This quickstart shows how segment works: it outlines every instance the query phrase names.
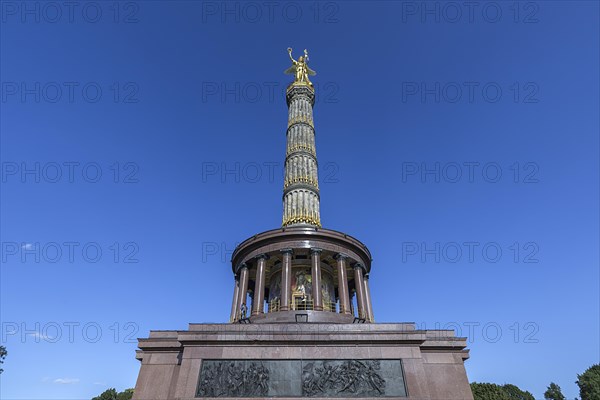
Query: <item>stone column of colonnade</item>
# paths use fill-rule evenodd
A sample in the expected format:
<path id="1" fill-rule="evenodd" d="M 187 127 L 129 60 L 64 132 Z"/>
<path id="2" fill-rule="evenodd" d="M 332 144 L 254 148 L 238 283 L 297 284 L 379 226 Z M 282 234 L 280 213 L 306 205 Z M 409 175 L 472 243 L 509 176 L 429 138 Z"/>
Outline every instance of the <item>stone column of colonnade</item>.
<path id="1" fill-rule="evenodd" d="M 315 135 L 313 119 L 313 108 L 315 97 L 315 92 L 311 86 L 294 83 L 287 89 L 287 102 L 289 110 L 287 136 L 287 146 L 285 163 L 283 205 L 283 219 L 282 226 L 305 224 L 320 227 L 320 201 L 318 183 L 318 166 L 315 147 Z"/>
<path id="2" fill-rule="evenodd" d="M 239 273 L 239 289 L 237 301 L 236 321 L 243 317 L 242 312 L 242 306 L 246 307 L 246 301 L 248 288 L 249 274 L 248 266 L 246 264 L 242 264 Z"/>
<path id="3" fill-rule="evenodd" d="M 369 283 L 369 275 L 360 263 L 355 263 L 353 267 L 354 271 L 354 291 L 356 296 L 358 317 L 368 322 L 374 322 L 374 318 Z M 247 308 L 246 301 L 249 289 L 250 267 L 246 264 L 242 264 L 234 280 L 234 293 L 230 318 L 232 322 L 242 319 L 242 308 Z M 347 255 L 340 253 L 334 257 L 337 262 L 339 313 L 344 314 L 352 314 L 352 297 L 349 290 L 347 269 L 349 260 Z M 251 269 L 255 272 L 255 284 L 254 288 L 251 315 L 255 316 L 264 313 L 264 306 L 267 262 L 269 255 L 261 254 L 256 257 L 256 267 Z M 281 288 L 280 311 L 290 310 L 291 298 L 292 258 L 293 249 L 280 249 L 282 263 L 281 278 Z M 312 248 L 310 252 L 311 256 L 311 264 L 313 307 L 314 311 L 322 311 L 324 307 L 321 292 L 321 257 L 322 249 Z"/>
<path id="4" fill-rule="evenodd" d="M 365 286 L 363 274 L 363 266 L 358 263 L 354 265 L 354 269 L 355 287 L 357 300 L 358 310 L 358 318 L 367 320 L 368 318 L 367 307 L 366 309 L 367 302 L 365 294 Z"/>
<path id="5" fill-rule="evenodd" d="M 266 262 L 269 256 L 262 254 L 257 257 L 257 262 L 255 282 L 255 287 L 254 294 L 252 315 L 258 315 L 264 313 L 264 298 L 265 290 L 266 268 Z"/>
<path id="6" fill-rule="evenodd" d="M 237 274 L 234 277 L 234 293 L 232 303 L 232 307 L 230 317 L 230 322 L 234 322 L 237 318 L 238 303 L 239 291 L 239 278 Z"/>
<path id="7" fill-rule="evenodd" d="M 320 258 L 322 250 L 321 249 L 313 248 L 311 251 L 311 263 L 312 285 L 313 307 L 314 311 L 323 311 L 323 306 L 321 288 L 321 271 Z"/>
<path id="8" fill-rule="evenodd" d="M 291 288 L 292 266 L 292 259 L 293 249 L 284 249 L 281 250 L 283 261 L 282 259 L 281 289 L 280 310 L 285 311 L 289 310 L 291 301 Z"/>
<path id="9" fill-rule="evenodd" d="M 370 322 L 374 322 L 374 318 L 371 298 L 369 282 L 369 275 L 368 273 L 364 275 L 364 287 L 365 285 L 364 291 L 366 304 L 365 304 L 367 316 L 367 320 Z"/>
<path id="10" fill-rule="evenodd" d="M 335 256 L 337 263 L 338 285 L 339 309 L 340 313 L 345 314 L 351 314 L 350 299 L 350 295 L 348 285 L 348 281 L 346 268 L 347 264 L 347 256 L 341 253 Z"/>

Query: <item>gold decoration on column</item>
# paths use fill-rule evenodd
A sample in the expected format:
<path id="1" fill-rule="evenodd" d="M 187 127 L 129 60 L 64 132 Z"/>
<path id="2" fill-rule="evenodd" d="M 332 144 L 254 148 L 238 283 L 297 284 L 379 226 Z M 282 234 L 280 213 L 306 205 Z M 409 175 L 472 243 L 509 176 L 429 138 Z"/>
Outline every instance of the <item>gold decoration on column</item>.
<path id="1" fill-rule="evenodd" d="M 320 221 L 316 218 L 308 216 L 294 216 L 290 218 L 288 218 L 283 220 L 283 224 L 282 224 L 284 227 L 288 225 L 300 223 L 304 223 L 314 225 L 320 228 L 322 227 Z"/>
<path id="2" fill-rule="evenodd" d="M 303 116 L 297 116 L 299 117 L 290 118 L 288 122 L 288 128 L 294 124 L 299 123 L 305 123 L 309 125 L 313 128 L 314 128 L 314 125 L 313 120 L 307 117 Z"/>
<path id="3" fill-rule="evenodd" d="M 301 145 L 303 144 L 299 145 L 293 146 L 289 148 L 286 154 L 286 156 L 288 156 L 294 152 L 299 151 L 306 151 L 310 153 L 314 156 L 316 153 L 314 147 L 310 145 Z"/>
<path id="4" fill-rule="evenodd" d="M 303 183 L 308 184 L 313 186 L 317 189 L 319 189 L 318 182 L 318 181 L 307 175 L 302 175 L 304 176 L 299 176 L 294 178 L 286 179 L 284 182 L 284 189 L 286 189 L 293 184 L 298 183 Z"/>

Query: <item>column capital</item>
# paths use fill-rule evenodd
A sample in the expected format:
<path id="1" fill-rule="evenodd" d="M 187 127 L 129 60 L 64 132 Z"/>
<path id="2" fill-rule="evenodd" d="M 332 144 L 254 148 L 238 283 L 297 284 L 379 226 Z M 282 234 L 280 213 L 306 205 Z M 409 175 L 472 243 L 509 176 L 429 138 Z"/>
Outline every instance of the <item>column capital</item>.
<path id="1" fill-rule="evenodd" d="M 353 269 L 357 270 L 358 269 L 363 269 L 361 270 L 365 273 L 367 273 L 365 266 L 361 263 L 356 263 L 353 265 Z"/>
<path id="2" fill-rule="evenodd" d="M 293 249 L 291 248 L 285 248 L 280 250 L 280 253 L 287 254 L 293 254 Z"/>
<path id="3" fill-rule="evenodd" d="M 239 264 L 236 269 L 236 274 L 239 274 L 243 269 L 247 269 L 249 268 L 246 262 Z"/>
<path id="4" fill-rule="evenodd" d="M 262 259 L 268 260 L 271 257 L 268 254 L 262 253 L 255 256 L 255 259 L 259 260 Z"/>
<path id="5" fill-rule="evenodd" d="M 318 254 L 322 252 L 322 249 L 318 248 L 311 248 L 310 251 L 311 254 L 315 254 L 316 252 Z"/>
<path id="6" fill-rule="evenodd" d="M 334 257 L 335 260 L 346 260 L 350 257 L 347 254 L 343 253 L 337 253 Z"/>

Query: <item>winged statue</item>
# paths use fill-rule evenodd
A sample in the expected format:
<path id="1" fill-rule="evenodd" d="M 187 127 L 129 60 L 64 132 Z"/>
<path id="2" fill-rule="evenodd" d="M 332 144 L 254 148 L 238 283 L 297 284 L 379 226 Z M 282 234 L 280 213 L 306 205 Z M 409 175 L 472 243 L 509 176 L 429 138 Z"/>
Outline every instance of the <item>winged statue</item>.
<path id="1" fill-rule="evenodd" d="M 296 61 L 292 55 L 292 48 L 288 48 L 288 53 L 290 58 L 292 62 L 292 66 L 283 72 L 289 74 L 295 75 L 295 79 L 294 83 L 300 83 L 307 84 L 313 86 L 312 81 L 311 83 L 308 76 L 315 76 L 317 73 L 308 66 L 309 59 L 308 52 L 305 48 L 304 52 L 304 56 L 300 56 Z"/>

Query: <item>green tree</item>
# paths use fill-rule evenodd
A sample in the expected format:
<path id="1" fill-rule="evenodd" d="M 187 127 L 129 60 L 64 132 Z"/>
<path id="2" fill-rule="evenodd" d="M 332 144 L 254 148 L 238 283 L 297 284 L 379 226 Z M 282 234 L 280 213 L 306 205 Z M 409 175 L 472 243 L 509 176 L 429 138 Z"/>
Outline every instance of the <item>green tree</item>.
<path id="1" fill-rule="evenodd" d="M 116 389 L 112 388 L 110 388 L 105 391 L 98 396 L 91 399 L 94 400 L 117 400 L 117 393 Z"/>
<path id="2" fill-rule="evenodd" d="M 132 389 L 127 389 L 124 391 L 118 393 L 115 388 L 110 388 L 105 391 L 99 396 L 93 398 L 92 400 L 131 400 L 134 390 Z"/>
<path id="3" fill-rule="evenodd" d="M 529 391 L 523 391 L 516 386 L 511 384 L 500 385 L 488 383 L 477 383 L 475 382 L 471 384 L 471 389 L 475 400 L 535 400 L 534 396 Z"/>
<path id="4" fill-rule="evenodd" d="M 495 384 L 487 383 L 479 383 L 475 382 L 470 385 L 475 400 L 512 400 L 509 396 L 501 386 Z"/>
<path id="5" fill-rule="evenodd" d="M 579 378 L 576 382 L 579 387 L 581 400 L 596 400 L 600 399 L 600 364 L 596 364 L 587 369 L 583 374 L 576 376 Z"/>
<path id="6" fill-rule="evenodd" d="M 565 396 L 562 393 L 560 386 L 552 382 L 551 382 L 546 391 L 544 394 L 544 399 L 547 400 L 565 400 Z"/>
<path id="7" fill-rule="evenodd" d="M 527 391 L 523 391 L 516 386 L 511 384 L 506 384 L 502 386 L 502 388 L 509 397 L 510 400 L 535 400 L 534 396 L 531 393 Z"/>
<path id="8" fill-rule="evenodd" d="M 117 400 L 131 400 L 133 396 L 134 390 L 135 389 L 129 388 L 131 389 L 127 389 L 117 395 Z"/>
<path id="9" fill-rule="evenodd" d="M 7 351 L 5 347 L 4 346 L 0 346 L 0 365 L 3 364 L 5 358 L 7 354 Z M 4 369 L 0 368 L 0 374 L 4 371 L 2 370 Z"/>

